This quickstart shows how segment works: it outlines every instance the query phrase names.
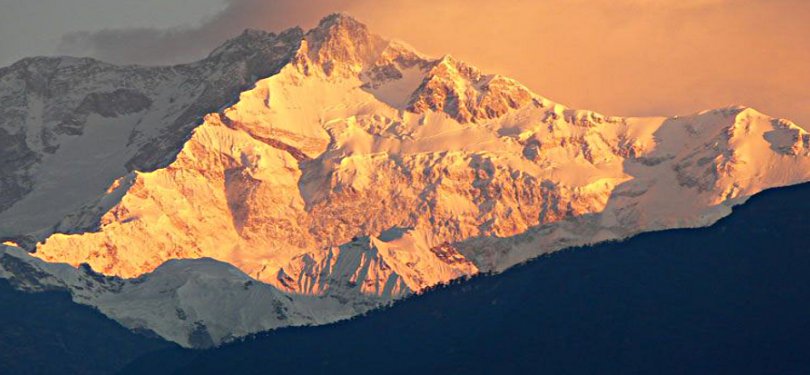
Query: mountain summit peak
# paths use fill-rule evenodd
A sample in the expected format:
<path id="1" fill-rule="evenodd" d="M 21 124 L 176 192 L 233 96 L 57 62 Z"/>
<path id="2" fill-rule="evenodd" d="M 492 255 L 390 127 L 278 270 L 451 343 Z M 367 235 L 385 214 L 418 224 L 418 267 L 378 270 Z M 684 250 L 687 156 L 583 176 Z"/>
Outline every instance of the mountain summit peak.
<path id="1" fill-rule="evenodd" d="M 356 19 L 349 14 L 345 12 L 335 12 L 324 17 L 320 20 L 317 28 L 330 28 L 335 26 L 354 27 L 359 27 L 366 28 L 366 25 Z"/>
<path id="2" fill-rule="evenodd" d="M 379 36 L 370 32 L 367 26 L 354 18 L 344 13 L 334 13 L 322 19 L 318 26 L 308 32 L 305 37 L 307 45 L 309 58 L 315 63 L 321 65 L 327 75 L 331 75 L 337 66 L 347 67 L 349 71 L 358 72 L 363 66 L 374 62 L 385 48 L 388 42 Z"/>

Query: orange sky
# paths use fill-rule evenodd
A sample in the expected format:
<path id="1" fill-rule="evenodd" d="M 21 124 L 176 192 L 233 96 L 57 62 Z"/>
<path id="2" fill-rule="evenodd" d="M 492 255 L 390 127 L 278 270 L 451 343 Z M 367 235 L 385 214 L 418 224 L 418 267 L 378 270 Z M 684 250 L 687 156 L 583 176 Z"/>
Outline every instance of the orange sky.
<path id="1" fill-rule="evenodd" d="M 669 6 L 670 1 L 593 0 L 589 1 L 508 1 L 467 0 L 463 1 L 403 2 L 391 10 L 383 11 L 360 7 L 350 9 L 377 31 L 403 39 L 429 54 L 452 53 L 485 69 L 514 77 L 541 94 L 569 105 L 620 115 L 681 114 L 729 104 L 743 104 L 753 106 L 772 115 L 789 118 L 810 127 L 810 1 L 747 1 L 695 0 Z"/>
<path id="2" fill-rule="evenodd" d="M 171 62 L 198 57 L 214 45 L 248 27 L 277 30 L 299 24 L 308 29 L 329 12 L 345 10 L 382 35 L 403 40 L 430 55 L 450 53 L 489 72 L 495 72 L 516 78 L 538 93 L 572 107 L 591 109 L 614 115 L 673 115 L 733 104 L 747 104 L 774 116 L 789 118 L 808 128 L 810 121 L 810 1 L 800 0 L 494 0 L 331 0 L 230 0 L 225 10 L 197 26 L 164 30 L 143 29 L 106 31 L 68 36 L 62 50 L 71 53 L 79 45 L 88 53 L 107 60 L 149 63 Z"/>

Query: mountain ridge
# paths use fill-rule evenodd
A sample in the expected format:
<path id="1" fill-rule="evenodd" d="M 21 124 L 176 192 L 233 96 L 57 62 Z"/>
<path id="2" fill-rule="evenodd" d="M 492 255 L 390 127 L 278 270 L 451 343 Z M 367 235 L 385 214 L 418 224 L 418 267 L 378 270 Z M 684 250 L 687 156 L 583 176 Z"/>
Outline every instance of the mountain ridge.
<path id="1" fill-rule="evenodd" d="M 235 54 L 202 60 L 195 63 L 165 67 L 117 66 L 89 58 L 28 58 L 1 70 L 2 96 L 5 103 L 0 131 L 10 143 L 2 148 L 3 174 L 0 207 L 0 238 L 14 237 L 18 242 L 31 244 L 41 239 L 59 226 L 60 219 L 72 214 L 105 190 L 116 179 L 133 170 L 150 170 L 170 162 L 189 133 L 206 114 L 225 106 L 258 77 L 272 75 L 289 53 L 297 47 L 294 31 L 265 41 L 272 48 L 260 48 L 247 55 Z M 88 105 L 101 100 L 111 100 L 114 107 L 122 89 L 141 102 L 150 103 L 126 109 L 127 116 L 106 118 Z M 63 191 L 40 190 L 34 192 L 35 185 L 44 186 L 43 180 L 60 179 Z M 98 174 L 97 181 L 76 180 L 70 190 L 71 176 Z M 130 131 L 114 132 L 101 128 L 102 124 L 114 122 Z M 39 200 L 55 205 L 44 209 L 31 198 L 19 203 L 32 193 L 40 195 Z M 96 140 L 80 144 L 85 131 L 92 131 Z M 97 155 L 87 155 L 87 148 L 97 148 Z M 64 189 L 73 195 L 72 199 L 63 199 Z M 43 217 L 29 219 L 33 211 Z M 73 159 L 72 164 L 65 165 L 64 159 Z M 277 50 L 273 52 L 274 42 L 280 42 Z M 93 168 L 104 172 L 87 172 Z"/>
<path id="2" fill-rule="evenodd" d="M 130 328 L 148 329 L 185 346 L 210 346 L 250 333 L 286 325 L 321 324 L 349 317 L 439 284 L 481 272 L 498 272 L 537 256 L 568 247 L 624 238 L 646 231 L 708 225 L 731 212 L 730 208 L 763 189 L 810 180 L 810 135 L 795 124 L 741 106 L 670 118 L 619 118 L 566 107 L 534 94 L 515 80 L 486 73 L 448 56 L 432 60 L 398 42 L 386 41 L 349 16 L 336 13 L 306 33 L 297 27 L 278 34 L 249 30 L 215 50 L 203 64 L 219 67 L 224 56 L 234 56 L 243 78 L 259 71 L 271 73 L 240 92 L 238 100 L 203 111 L 223 99 L 204 89 L 194 91 L 208 105 L 201 107 L 184 98 L 185 111 L 203 120 L 165 125 L 149 112 L 175 113 L 174 107 L 154 109 L 155 103 L 174 103 L 161 92 L 136 100 L 124 93 L 124 103 L 138 107 L 129 112 L 99 113 L 119 107 L 78 97 L 72 114 L 88 112 L 97 129 L 122 137 L 109 124 L 150 122 L 155 138 L 172 131 L 174 141 L 162 143 L 166 149 L 157 153 L 147 140 L 131 154 L 149 154 L 155 168 L 118 168 L 96 196 L 85 195 L 78 211 L 62 217 L 56 226 L 20 230 L 23 214 L 59 216 L 65 211 L 13 207 L 0 212 L 0 229 L 35 253 L 8 253 L 58 280 L 53 282 L 71 290 L 78 301 L 93 305 Z M 136 306 L 161 287 L 144 287 L 139 277 L 157 272 L 169 261 L 210 257 L 221 263 L 184 267 L 172 289 L 193 284 L 193 298 L 160 298 L 160 311 L 181 309 L 185 313 L 162 317 Z M 223 292 L 243 296 L 245 280 L 253 278 L 262 292 L 241 317 L 197 292 L 219 284 Z M 96 279 L 50 263 L 84 264 L 116 281 L 114 287 L 96 280 L 90 291 L 76 290 L 77 280 Z M 78 187 L 101 154 L 83 154 L 80 143 L 73 156 L 91 161 L 78 174 Z M 86 137 L 87 122 L 75 121 L 76 133 L 60 138 L 66 146 Z M 227 82 L 231 71 L 212 74 L 211 85 Z M 199 319 L 180 319 L 189 315 L 181 305 L 193 305 Z M 57 183 L 39 180 L 39 186 L 61 189 Z M 200 285 L 198 274 L 218 274 Z M 42 166 L 55 159 L 56 155 L 42 156 Z M 117 94 L 100 96 L 115 101 Z"/>

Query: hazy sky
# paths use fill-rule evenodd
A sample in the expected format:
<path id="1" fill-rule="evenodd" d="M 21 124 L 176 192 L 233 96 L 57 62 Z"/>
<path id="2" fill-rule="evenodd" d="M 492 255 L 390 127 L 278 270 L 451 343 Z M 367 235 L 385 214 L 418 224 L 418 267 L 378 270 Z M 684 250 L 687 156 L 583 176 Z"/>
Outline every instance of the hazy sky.
<path id="1" fill-rule="evenodd" d="M 0 65 L 7 65 L 23 56 L 47 54 L 88 55 L 119 63 L 164 64 L 198 59 L 221 42 L 248 27 L 278 30 L 295 25 L 311 27 L 325 14 L 339 10 L 351 13 L 381 35 L 403 40 L 430 55 L 450 53 L 485 70 L 514 77 L 542 95 L 574 107 L 592 109 L 613 115 L 673 115 L 733 104 L 747 104 L 772 115 L 791 119 L 806 127 L 810 126 L 810 0 L 449 0 L 17 0 L 0 0 Z"/>

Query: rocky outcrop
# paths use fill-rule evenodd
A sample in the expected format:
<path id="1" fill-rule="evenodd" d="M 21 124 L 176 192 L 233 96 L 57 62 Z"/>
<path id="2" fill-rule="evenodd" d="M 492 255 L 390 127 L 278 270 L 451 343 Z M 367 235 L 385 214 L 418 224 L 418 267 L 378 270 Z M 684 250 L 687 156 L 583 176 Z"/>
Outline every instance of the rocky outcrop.
<path id="1" fill-rule="evenodd" d="M 471 122 L 480 122 L 501 117 L 510 111 L 521 108 L 533 102 L 533 95 L 528 89 L 511 79 L 496 75 L 485 75 L 474 68 L 456 60 L 448 55 L 433 64 L 419 88 L 412 95 L 407 108 L 417 113 L 434 112 L 443 112 L 462 123 Z"/>

